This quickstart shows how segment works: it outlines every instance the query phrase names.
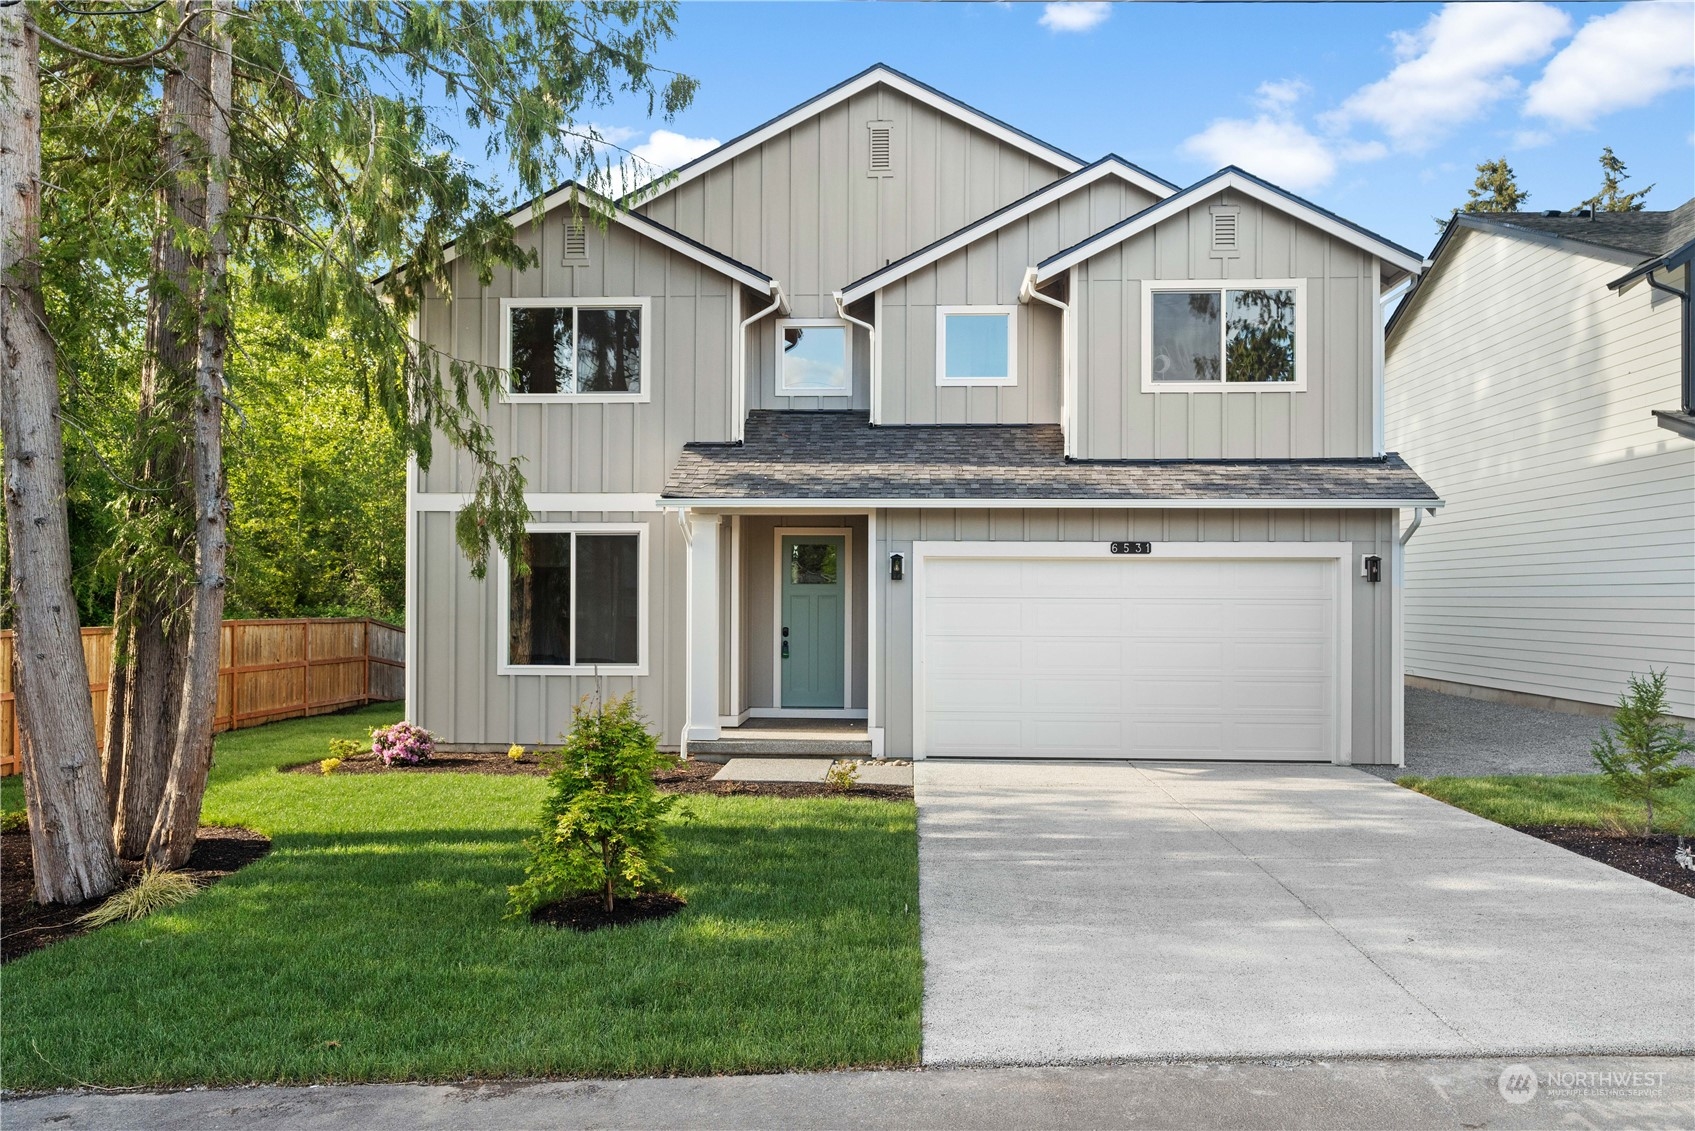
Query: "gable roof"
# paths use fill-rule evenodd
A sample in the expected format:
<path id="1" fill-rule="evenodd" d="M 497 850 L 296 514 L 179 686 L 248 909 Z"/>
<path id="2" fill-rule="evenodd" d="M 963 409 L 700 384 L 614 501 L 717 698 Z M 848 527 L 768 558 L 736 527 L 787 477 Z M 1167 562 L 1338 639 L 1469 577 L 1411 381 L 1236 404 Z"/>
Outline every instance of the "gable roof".
<path id="1" fill-rule="evenodd" d="M 1037 283 L 1045 283 L 1074 266 L 1150 228 L 1224 189 L 1234 189 L 1372 254 L 1406 273 L 1415 275 L 1423 269 L 1424 259 L 1417 253 L 1234 166 L 1227 166 L 1205 179 L 1047 259 L 1037 265 Z"/>
<path id="2" fill-rule="evenodd" d="M 843 303 L 852 303 L 1004 227 L 1109 175 L 1115 175 L 1163 200 L 1176 190 L 1177 186 L 1110 153 L 1105 157 L 1039 189 L 851 283 L 839 293 Z"/>
<path id="3" fill-rule="evenodd" d="M 1613 289 L 1624 288 L 1648 271 L 1683 264 L 1695 251 L 1695 198 L 1674 210 L 1661 212 L 1603 213 L 1589 215 L 1521 213 L 1496 214 L 1456 213 L 1446 224 L 1428 259 L 1433 269 L 1460 232 L 1473 231 L 1514 238 L 1550 241 L 1570 251 L 1630 265 L 1635 268 L 1608 286 Z M 1385 323 L 1385 341 L 1389 341 L 1422 292 L 1428 275 L 1415 281 Z"/>
<path id="4" fill-rule="evenodd" d="M 776 284 L 773 277 L 640 213 L 633 212 L 592 189 L 573 181 L 568 181 L 548 195 L 542 203 L 542 212 L 546 214 L 569 199 L 574 192 L 595 201 L 603 212 L 609 214 L 612 221 L 660 244 L 757 291 L 770 293 Z M 444 251 L 443 264 L 451 262 L 457 257 L 456 245 L 450 244 Z"/>
<path id="5" fill-rule="evenodd" d="M 1021 150 L 1070 174 L 1084 166 L 1079 158 L 882 63 L 876 64 L 681 166 L 660 182 L 632 190 L 623 200 L 632 207 L 649 202 L 778 135 L 798 124 L 879 84 L 884 85 Z"/>

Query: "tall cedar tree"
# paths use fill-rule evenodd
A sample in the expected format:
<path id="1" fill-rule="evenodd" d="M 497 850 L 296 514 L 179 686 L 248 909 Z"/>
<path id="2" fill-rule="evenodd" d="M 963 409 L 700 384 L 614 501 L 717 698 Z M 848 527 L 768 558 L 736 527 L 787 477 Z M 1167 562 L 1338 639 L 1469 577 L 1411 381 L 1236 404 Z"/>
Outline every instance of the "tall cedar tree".
<path id="1" fill-rule="evenodd" d="M 1600 191 L 1580 204 L 1579 208 L 1587 207 L 1602 212 L 1636 212 L 1645 209 L 1645 198 L 1656 185 L 1651 184 L 1643 189 L 1630 192 L 1622 192 L 1623 182 L 1629 178 L 1626 165 L 1609 146 L 1604 148 L 1598 160 L 1603 172 L 1603 181 Z"/>
<path id="2" fill-rule="evenodd" d="M 562 5 L 533 0 L 427 3 L 188 0 L 142 8 L 95 0 L 23 6 L 25 22 L 38 25 L 49 89 L 45 128 L 92 134 L 90 90 L 112 92 L 115 74 L 138 76 L 118 132 L 133 138 L 138 107 L 153 102 L 156 142 L 112 166 L 101 189 L 111 230 L 150 232 L 146 349 L 115 540 L 121 555 L 106 778 L 122 848 L 133 853 L 146 828 L 145 854 L 156 863 L 180 864 L 198 819 L 209 750 L 212 690 L 228 508 L 220 447 L 229 390 L 223 368 L 234 306 L 262 306 L 309 334 L 337 326 L 364 367 L 365 391 L 424 467 L 439 441 L 466 452 L 478 473 L 472 500 L 458 515 L 457 534 L 475 575 L 483 577 L 492 548 L 516 546 L 527 518 L 519 462 L 500 458 L 484 416 L 499 372 L 440 353 L 410 331 L 426 287 L 448 292 L 447 245 L 486 283 L 498 266 L 533 266 L 536 256 L 516 243 L 508 197 L 452 154 L 451 114 L 484 134 L 488 159 L 506 158 L 534 217 L 546 189 L 593 166 L 612 173 L 601 138 L 580 123 L 587 112 L 631 93 L 668 118 L 692 99 L 694 80 L 654 67 L 652 53 L 673 30 L 673 5 L 627 2 Z M 135 285 L 100 256 L 106 248 L 85 228 L 82 257 L 48 260 L 67 273 L 108 271 L 113 289 Z M 82 216 L 75 205 L 50 213 Z"/>

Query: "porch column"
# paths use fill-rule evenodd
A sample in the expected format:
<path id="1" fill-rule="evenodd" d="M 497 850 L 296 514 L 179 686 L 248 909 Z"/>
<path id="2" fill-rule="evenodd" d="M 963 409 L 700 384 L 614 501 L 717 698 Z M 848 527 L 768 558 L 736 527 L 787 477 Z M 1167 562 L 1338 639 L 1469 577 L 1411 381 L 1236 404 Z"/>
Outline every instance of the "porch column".
<path id="1" fill-rule="evenodd" d="M 685 684 L 686 712 L 683 740 L 685 754 L 690 743 L 720 738 L 719 672 L 720 606 L 719 561 L 720 515 L 689 512 L 685 514 L 687 613 L 686 651 L 687 667 Z"/>

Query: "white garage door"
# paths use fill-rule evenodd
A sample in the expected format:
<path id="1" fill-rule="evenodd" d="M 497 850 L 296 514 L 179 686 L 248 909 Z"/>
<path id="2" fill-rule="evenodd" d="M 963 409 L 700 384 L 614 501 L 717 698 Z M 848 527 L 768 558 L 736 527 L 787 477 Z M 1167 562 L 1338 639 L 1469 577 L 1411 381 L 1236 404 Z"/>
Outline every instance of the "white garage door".
<path id="1" fill-rule="evenodd" d="M 927 756 L 1281 760 L 1333 760 L 1339 724 L 1336 561 L 1289 559 L 1189 560 L 1133 557 L 1023 559 L 926 557 L 923 566 L 917 690 L 922 752 Z"/>

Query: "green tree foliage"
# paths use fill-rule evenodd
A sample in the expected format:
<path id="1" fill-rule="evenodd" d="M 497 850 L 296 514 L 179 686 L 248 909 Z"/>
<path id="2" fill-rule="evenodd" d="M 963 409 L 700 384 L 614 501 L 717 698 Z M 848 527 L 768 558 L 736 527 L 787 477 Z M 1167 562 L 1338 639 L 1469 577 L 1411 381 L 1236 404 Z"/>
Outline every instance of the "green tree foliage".
<path id="1" fill-rule="evenodd" d="M 1650 671 L 1646 677 L 1632 676 L 1612 718 L 1612 729 L 1604 729 L 1592 747 L 1592 756 L 1621 800 L 1643 805 L 1645 812 L 1645 831 L 1653 831 L 1656 799 L 1665 791 L 1695 773 L 1695 767 L 1675 765 L 1680 756 L 1695 751 L 1682 723 L 1674 723 L 1665 717 L 1666 671 Z"/>
<path id="2" fill-rule="evenodd" d="M 1603 181 L 1600 191 L 1594 196 L 1582 202 L 1578 207 L 1586 207 L 1602 212 L 1636 212 L 1645 209 L 1644 198 L 1656 187 L 1652 184 L 1640 190 L 1629 192 L 1622 192 L 1623 182 L 1630 178 L 1625 163 L 1615 155 L 1611 146 L 1604 148 L 1598 160 L 1603 172 Z"/>
<path id="3" fill-rule="evenodd" d="M 1467 201 L 1458 211 L 1466 213 L 1517 213 L 1530 194 L 1519 189 L 1514 172 L 1504 156 L 1496 159 L 1485 161 L 1476 166 L 1477 176 L 1473 187 L 1467 190 Z"/>
<path id="4" fill-rule="evenodd" d="M 616 895 L 631 895 L 655 887 L 670 870 L 664 862 L 670 848 L 663 834 L 663 820 L 677 799 L 659 793 L 651 774 L 667 763 L 630 694 L 603 702 L 589 698 L 575 707 L 573 725 L 560 749 L 553 756 L 541 832 L 527 844 L 532 854 L 524 882 L 510 888 L 510 917 L 521 917 L 550 902 L 577 894 L 600 893 L 603 907 L 610 913 Z"/>

